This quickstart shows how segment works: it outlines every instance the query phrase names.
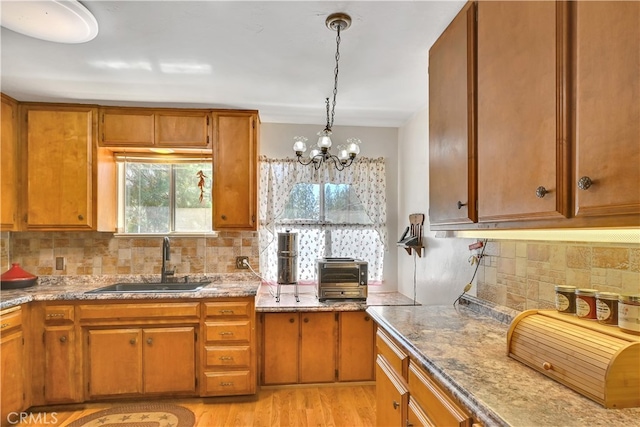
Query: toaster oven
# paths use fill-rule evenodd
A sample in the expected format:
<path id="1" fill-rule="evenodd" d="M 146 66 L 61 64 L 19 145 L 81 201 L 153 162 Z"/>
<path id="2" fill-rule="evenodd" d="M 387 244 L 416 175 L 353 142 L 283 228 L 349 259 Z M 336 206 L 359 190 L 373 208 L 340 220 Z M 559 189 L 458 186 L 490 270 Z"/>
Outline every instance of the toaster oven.
<path id="1" fill-rule="evenodd" d="M 316 273 L 316 294 L 320 302 L 329 299 L 351 299 L 366 300 L 367 296 L 368 274 L 368 262 L 351 258 L 323 258 L 317 260 Z"/>

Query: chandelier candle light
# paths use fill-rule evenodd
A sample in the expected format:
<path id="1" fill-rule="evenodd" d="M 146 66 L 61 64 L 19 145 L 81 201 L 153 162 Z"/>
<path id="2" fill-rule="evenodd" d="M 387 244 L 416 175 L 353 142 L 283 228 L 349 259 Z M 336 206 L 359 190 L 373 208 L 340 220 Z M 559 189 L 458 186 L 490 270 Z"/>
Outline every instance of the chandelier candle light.
<path id="1" fill-rule="evenodd" d="M 332 142 L 330 137 L 334 119 L 337 93 L 338 75 L 339 69 L 338 65 L 340 56 L 339 49 L 341 39 L 339 34 L 350 27 L 351 23 L 351 17 L 342 13 L 334 13 L 327 17 L 326 21 L 326 26 L 330 29 L 337 32 L 334 77 L 333 99 L 331 105 L 329 98 L 326 98 L 326 126 L 322 131 L 318 132 L 318 139 L 317 146 L 310 150 L 308 159 L 306 162 L 302 160 L 302 154 L 307 151 L 306 137 L 300 136 L 293 137 L 295 142 L 293 147 L 299 163 L 306 165 L 313 164 L 316 170 L 324 163 L 332 161 L 336 169 L 341 170 L 351 165 L 360 151 L 360 140 L 356 138 L 349 138 L 346 145 L 337 145 L 338 155 L 334 155 L 329 152 Z"/>

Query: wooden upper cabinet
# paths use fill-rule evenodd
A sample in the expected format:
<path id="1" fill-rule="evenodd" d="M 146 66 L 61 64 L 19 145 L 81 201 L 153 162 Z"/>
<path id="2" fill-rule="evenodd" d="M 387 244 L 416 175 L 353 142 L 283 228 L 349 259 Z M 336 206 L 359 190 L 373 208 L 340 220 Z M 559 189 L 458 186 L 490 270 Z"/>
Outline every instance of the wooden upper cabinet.
<path id="1" fill-rule="evenodd" d="M 475 73 L 475 5 L 469 2 L 455 18 L 429 51 L 429 198 L 429 215 L 431 225 L 472 223 L 477 221 L 476 199 Z"/>
<path id="2" fill-rule="evenodd" d="M 573 177 L 575 192 L 575 216 L 586 217 L 608 215 L 628 215 L 631 221 L 623 225 L 640 225 L 640 82 L 640 3 L 622 1 L 584 2 L 574 3 L 575 55 L 574 85 L 575 95 L 575 172 Z"/>
<path id="3" fill-rule="evenodd" d="M 93 199 L 94 195 L 93 154 L 95 109 L 75 107 L 49 107 L 31 106 L 26 108 L 26 140 L 25 211 L 26 230 L 53 230 L 57 229 L 78 230 L 91 230 L 94 224 Z"/>
<path id="4" fill-rule="evenodd" d="M 122 147 L 145 148 L 155 147 L 174 148 L 208 148 L 210 143 L 210 112 L 206 110 L 185 110 L 133 108 L 100 108 L 100 145 L 107 147 Z"/>
<path id="5" fill-rule="evenodd" d="M 567 43 L 567 5 L 563 2 L 534 1 L 520 2 L 478 1 L 477 44 L 477 133 L 478 155 L 478 221 L 483 222 L 562 218 L 568 215 L 569 160 L 568 148 Z"/>
<path id="6" fill-rule="evenodd" d="M 0 146 L 0 180 L 2 199 L 2 203 L 0 203 L 0 231 L 13 231 L 18 229 L 17 207 L 18 203 L 18 154 L 17 147 L 18 129 L 17 122 L 18 106 L 15 100 L 2 94 L 1 101 L 1 123 Z"/>
<path id="7" fill-rule="evenodd" d="M 214 130 L 213 147 L 213 226 L 214 230 L 256 230 L 257 190 L 258 133 L 259 122 L 257 111 L 239 112 L 226 111 L 213 113 L 213 126 Z"/>

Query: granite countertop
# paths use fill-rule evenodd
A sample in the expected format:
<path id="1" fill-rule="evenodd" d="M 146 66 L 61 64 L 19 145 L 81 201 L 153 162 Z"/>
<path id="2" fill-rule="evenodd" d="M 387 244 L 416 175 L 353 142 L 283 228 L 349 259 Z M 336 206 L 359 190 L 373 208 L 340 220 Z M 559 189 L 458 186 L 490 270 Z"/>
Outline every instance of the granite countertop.
<path id="1" fill-rule="evenodd" d="M 366 300 L 328 300 L 321 302 L 317 299 L 315 292 L 315 286 L 311 285 L 298 285 L 298 295 L 299 301 L 296 301 L 294 293 L 295 289 L 294 285 L 281 285 L 280 302 L 276 302 L 277 287 L 274 285 L 263 283 L 258 292 L 256 300 L 256 312 L 263 312 L 322 311 L 361 311 L 371 306 L 386 305 L 415 305 L 416 303 L 411 299 L 397 292 L 376 292 L 369 286 L 368 296 Z"/>
<path id="2" fill-rule="evenodd" d="M 618 409 L 607 409 L 563 385 L 512 359 L 507 356 L 507 332 L 513 316 L 518 313 L 510 310 L 497 310 L 472 297 L 463 300 L 464 305 L 456 307 L 450 306 L 392 306 L 370 307 L 366 310 L 378 323 L 386 331 L 408 350 L 412 357 L 470 410 L 475 418 L 486 426 L 620 426 L 637 425 L 640 418 L 640 408 Z"/>
<path id="3" fill-rule="evenodd" d="M 212 275 L 195 275 L 189 276 L 189 282 L 202 282 L 207 281 L 211 283 L 196 292 L 180 292 L 162 293 L 156 292 L 134 293 L 105 293 L 89 294 L 85 292 L 101 287 L 116 283 L 147 282 L 157 282 L 159 276 L 133 276 L 117 275 L 95 276 L 55 276 L 39 277 L 37 285 L 29 288 L 9 290 L 0 290 L 0 310 L 5 309 L 32 301 L 97 300 L 144 300 L 155 299 L 214 298 L 255 296 L 260 286 L 260 281 L 253 280 L 250 276 L 229 274 L 216 274 Z"/>

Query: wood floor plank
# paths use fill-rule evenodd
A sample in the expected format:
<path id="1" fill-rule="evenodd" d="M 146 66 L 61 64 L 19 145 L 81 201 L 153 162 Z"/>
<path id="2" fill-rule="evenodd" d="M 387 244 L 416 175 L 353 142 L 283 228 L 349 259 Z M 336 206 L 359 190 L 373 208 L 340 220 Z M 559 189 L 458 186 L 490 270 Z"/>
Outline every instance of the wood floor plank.
<path id="1" fill-rule="evenodd" d="M 196 422 L 195 427 L 361 427 L 375 426 L 375 385 L 334 385 L 312 386 L 305 387 L 289 387 L 261 389 L 256 398 L 235 402 L 230 399 L 161 399 L 162 402 L 180 405 L 191 410 L 195 416 Z M 35 412 L 29 421 L 16 424 L 17 427 L 51 427 L 51 414 L 55 409 L 57 421 L 56 426 L 63 427 L 91 413 L 132 402 L 121 402 L 104 402 L 83 404 L 80 410 L 76 404 L 66 411 L 64 406 L 57 406 L 49 411 Z M 32 422 L 41 419 L 40 423 Z"/>

